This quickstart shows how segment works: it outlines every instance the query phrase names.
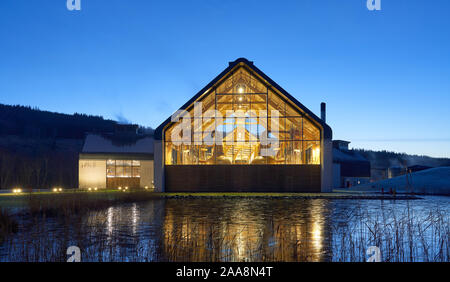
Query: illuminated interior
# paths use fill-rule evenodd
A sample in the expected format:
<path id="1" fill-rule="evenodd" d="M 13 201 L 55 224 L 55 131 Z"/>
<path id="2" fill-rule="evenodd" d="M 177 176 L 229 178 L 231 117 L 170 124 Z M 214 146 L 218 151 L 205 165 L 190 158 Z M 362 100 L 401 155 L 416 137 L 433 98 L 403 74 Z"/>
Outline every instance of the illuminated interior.
<path id="1" fill-rule="evenodd" d="M 106 166 L 107 174 L 107 178 L 129 178 L 133 177 L 138 178 L 140 177 L 140 161 L 138 160 L 107 160 Z"/>
<path id="2" fill-rule="evenodd" d="M 201 115 L 194 111 L 194 104 L 187 109 L 189 113 L 186 118 L 170 125 L 164 132 L 165 154 L 165 165 L 198 165 L 233 164 L 320 164 L 320 129 L 303 113 L 295 106 L 261 82 L 256 76 L 251 74 L 246 68 L 240 67 L 216 87 L 200 99 L 201 105 Z M 187 120 L 190 125 L 190 136 L 182 136 L 183 132 L 174 130 L 176 125 Z M 193 140 L 189 145 L 182 141 L 187 139 Z"/>

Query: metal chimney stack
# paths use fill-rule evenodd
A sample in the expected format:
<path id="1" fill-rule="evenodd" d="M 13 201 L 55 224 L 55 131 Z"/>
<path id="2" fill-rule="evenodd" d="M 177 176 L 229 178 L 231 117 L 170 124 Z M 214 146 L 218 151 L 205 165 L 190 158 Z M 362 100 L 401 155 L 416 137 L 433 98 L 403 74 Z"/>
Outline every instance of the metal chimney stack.
<path id="1" fill-rule="evenodd" d="M 326 121 L 326 103 L 322 102 L 321 105 L 321 118 L 325 123 Z"/>

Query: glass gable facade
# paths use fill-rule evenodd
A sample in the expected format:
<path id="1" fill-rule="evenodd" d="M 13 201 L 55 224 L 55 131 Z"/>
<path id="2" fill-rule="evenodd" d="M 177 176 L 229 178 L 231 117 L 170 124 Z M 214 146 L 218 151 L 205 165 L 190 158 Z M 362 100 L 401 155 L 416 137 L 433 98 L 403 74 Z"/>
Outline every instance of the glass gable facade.
<path id="1" fill-rule="evenodd" d="M 164 132 L 165 165 L 189 165 L 240 164 L 244 165 L 257 164 L 320 164 L 320 129 L 293 105 L 269 88 L 244 67 L 240 67 L 221 83 L 184 112 L 178 120 L 170 124 Z"/>

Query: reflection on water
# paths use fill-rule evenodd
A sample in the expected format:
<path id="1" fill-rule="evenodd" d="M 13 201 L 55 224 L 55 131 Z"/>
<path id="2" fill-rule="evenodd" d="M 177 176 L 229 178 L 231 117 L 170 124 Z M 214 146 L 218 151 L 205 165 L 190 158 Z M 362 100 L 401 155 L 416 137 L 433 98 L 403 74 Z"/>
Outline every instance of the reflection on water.
<path id="1" fill-rule="evenodd" d="M 324 214 L 329 202 L 325 200 L 310 200 L 306 201 L 241 199 L 219 200 L 189 200 L 167 200 L 164 205 L 163 235 L 165 253 L 171 253 L 171 258 L 192 261 L 218 261 L 225 260 L 229 261 L 272 260 L 290 261 L 307 260 L 319 261 L 324 259 L 324 249 L 327 234 L 325 230 L 326 220 Z"/>
<path id="2" fill-rule="evenodd" d="M 427 252 L 431 253 L 442 244 L 441 238 L 448 238 L 449 214 L 449 198 L 435 197 L 414 201 L 341 200 L 313 199 L 309 200 L 291 199 L 226 198 L 210 199 L 162 199 L 141 203 L 126 204 L 92 212 L 78 220 L 47 219 L 39 223 L 26 218 L 22 219 L 20 231 L 10 240 L 0 245 L 0 261 L 17 260 L 64 260 L 66 246 L 75 245 L 81 247 L 84 261 L 300 261 L 365 260 L 365 249 L 371 245 L 385 244 L 384 258 L 391 261 L 407 259 L 409 252 L 389 253 L 391 241 L 398 244 L 387 232 L 400 234 L 406 243 L 408 236 L 425 241 L 430 248 Z M 418 242 L 412 254 L 415 260 L 426 260 L 423 247 Z M 407 220 L 412 220 L 415 233 L 407 234 Z M 421 226 L 433 221 L 432 227 L 422 233 Z M 448 256 L 448 240 L 443 251 Z M 431 218 L 430 212 L 440 211 Z M 36 249 L 36 242 L 44 246 Z"/>

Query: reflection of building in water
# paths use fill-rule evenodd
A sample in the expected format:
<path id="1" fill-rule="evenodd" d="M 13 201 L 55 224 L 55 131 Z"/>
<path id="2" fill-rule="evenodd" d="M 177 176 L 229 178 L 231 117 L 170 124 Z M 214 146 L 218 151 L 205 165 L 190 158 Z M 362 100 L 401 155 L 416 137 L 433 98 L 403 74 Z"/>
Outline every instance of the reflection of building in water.
<path id="1" fill-rule="evenodd" d="M 91 213 L 87 219 L 89 226 L 103 226 L 105 239 L 106 239 L 108 244 L 114 244 L 118 242 L 122 243 L 124 240 L 136 238 L 142 236 L 148 238 L 149 233 L 145 233 L 146 230 L 151 230 L 152 233 L 150 237 L 151 240 L 156 240 L 161 237 L 161 229 L 163 216 L 161 214 L 163 211 L 163 201 L 149 201 L 142 205 L 135 203 L 129 205 L 113 206 L 101 211 Z"/>
<path id="2" fill-rule="evenodd" d="M 324 214 L 327 202 L 321 200 L 300 202 L 295 200 L 291 203 L 285 201 L 277 203 L 271 202 L 261 202 L 255 207 L 244 201 L 234 200 L 224 204 L 218 201 L 200 202 L 196 205 L 182 205 L 176 201 L 168 201 L 165 208 L 163 228 L 163 250 L 165 259 L 172 261 L 317 261 L 328 260 L 324 255 L 327 248 L 329 233 L 326 229 L 327 218 Z M 266 213 L 262 210 L 274 208 L 274 212 Z M 275 207 L 265 206 L 275 204 Z"/>

